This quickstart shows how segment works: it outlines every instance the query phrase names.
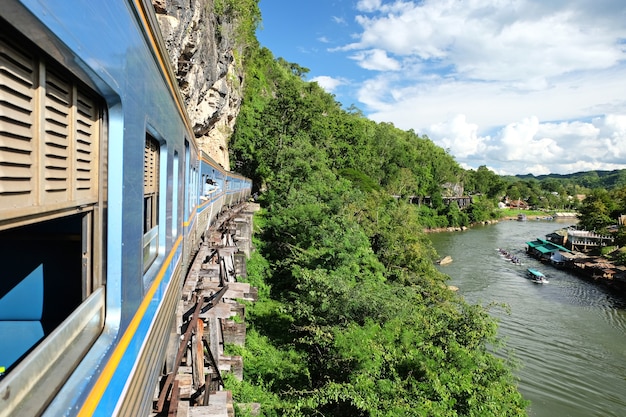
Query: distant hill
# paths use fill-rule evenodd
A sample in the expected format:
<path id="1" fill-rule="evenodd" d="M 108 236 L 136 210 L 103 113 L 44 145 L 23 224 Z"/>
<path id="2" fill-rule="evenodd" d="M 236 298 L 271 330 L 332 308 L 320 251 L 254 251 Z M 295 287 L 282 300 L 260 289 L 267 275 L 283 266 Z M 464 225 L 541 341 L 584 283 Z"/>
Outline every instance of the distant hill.
<path id="1" fill-rule="evenodd" d="M 514 180 L 535 180 L 542 181 L 550 179 L 554 179 L 560 181 L 577 184 L 581 186 L 593 189 L 596 188 L 603 188 L 608 190 L 626 186 L 626 169 L 611 171 L 599 170 L 571 173 L 573 174 L 549 174 L 536 176 L 532 174 L 528 174 L 512 176 L 504 176 L 505 179 Z"/>

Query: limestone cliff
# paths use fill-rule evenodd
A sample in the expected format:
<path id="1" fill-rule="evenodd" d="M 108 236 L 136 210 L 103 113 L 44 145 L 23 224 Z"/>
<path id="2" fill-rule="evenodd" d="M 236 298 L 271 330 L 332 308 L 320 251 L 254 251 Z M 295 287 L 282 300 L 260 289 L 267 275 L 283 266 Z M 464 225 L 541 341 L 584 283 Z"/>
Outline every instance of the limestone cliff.
<path id="1" fill-rule="evenodd" d="M 243 72 L 242 65 L 236 61 L 234 25 L 221 16 L 216 16 L 214 12 L 214 0 L 152 0 L 162 32 L 193 127 L 197 139 L 202 149 L 225 168 L 229 169 L 228 141 L 233 129 L 240 107 L 242 94 Z"/>

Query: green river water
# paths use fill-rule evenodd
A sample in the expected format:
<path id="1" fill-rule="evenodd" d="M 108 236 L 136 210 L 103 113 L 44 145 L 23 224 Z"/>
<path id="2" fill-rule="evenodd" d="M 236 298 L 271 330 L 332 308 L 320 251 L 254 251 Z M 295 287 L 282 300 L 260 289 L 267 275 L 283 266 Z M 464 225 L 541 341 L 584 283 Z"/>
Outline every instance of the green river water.
<path id="1" fill-rule="evenodd" d="M 477 227 L 464 232 L 439 233 L 429 235 L 440 257 L 450 255 L 454 262 L 438 268 L 451 277 L 449 284 L 457 286 L 467 301 L 485 305 L 493 302 L 506 304 L 509 309 L 494 308 L 490 310 L 499 321 L 499 336 L 504 339 L 506 347 L 520 364 L 520 369 L 514 371 L 519 378 L 519 388 L 525 398 L 531 401 L 529 415 L 533 417 L 592 417 L 626 417 L 626 299 L 616 295 L 596 284 L 541 263 L 525 255 L 526 242 L 571 224 L 571 219 L 564 222 L 534 221 L 503 221 L 495 225 Z M 528 267 L 537 268 L 549 278 L 549 284 L 536 284 L 527 279 L 525 272 Z M 499 255 L 498 248 L 506 249 L 522 258 L 523 266 L 517 266 Z"/>

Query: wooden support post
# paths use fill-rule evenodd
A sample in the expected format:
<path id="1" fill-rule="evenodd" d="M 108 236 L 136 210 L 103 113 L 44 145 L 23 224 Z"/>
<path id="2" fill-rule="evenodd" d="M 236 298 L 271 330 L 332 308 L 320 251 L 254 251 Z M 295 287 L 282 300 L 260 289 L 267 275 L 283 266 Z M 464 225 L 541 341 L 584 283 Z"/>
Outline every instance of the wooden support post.
<path id="1" fill-rule="evenodd" d="M 203 345 L 202 341 L 203 337 L 204 323 L 202 319 L 197 319 L 196 328 L 196 332 L 192 339 L 192 362 L 193 382 L 193 386 L 198 390 L 204 382 L 204 360 Z"/>
<path id="2" fill-rule="evenodd" d="M 192 332 L 201 310 L 202 302 L 196 299 L 195 309 L 191 321 L 184 334 L 183 340 L 181 341 L 172 372 L 168 374 L 165 382 L 159 396 L 155 410 L 158 414 L 163 411 L 163 407 L 173 384 L 175 380 L 175 376 L 178 371 L 178 367 L 187 349 L 187 344 L 191 337 Z M 195 294 L 193 298 L 198 298 Z"/>
<path id="3" fill-rule="evenodd" d="M 217 375 L 218 382 L 221 387 L 224 387 L 224 383 L 221 377 L 220 371 L 219 369 L 219 365 L 212 353 L 207 341 L 203 338 L 203 342 L 206 348 L 207 355 L 207 359 L 209 360 L 211 366 L 214 368 Z"/>
<path id="4" fill-rule="evenodd" d="M 205 383 L 205 388 L 203 400 L 202 404 L 206 406 L 210 405 L 209 404 L 212 379 L 211 374 L 210 372 L 206 374 Z"/>
<path id="5" fill-rule="evenodd" d="M 172 391 L 169 405 L 168 410 L 168 417 L 176 417 L 178 412 L 179 392 L 179 381 L 175 380 L 173 383 L 172 387 Z"/>

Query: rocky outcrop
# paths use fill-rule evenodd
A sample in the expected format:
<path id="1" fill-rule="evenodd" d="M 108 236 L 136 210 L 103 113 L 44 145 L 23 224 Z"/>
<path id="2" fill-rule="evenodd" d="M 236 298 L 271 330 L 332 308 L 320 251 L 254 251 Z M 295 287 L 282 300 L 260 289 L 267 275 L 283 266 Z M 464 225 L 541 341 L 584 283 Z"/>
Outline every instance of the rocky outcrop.
<path id="1" fill-rule="evenodd" d="M 238 115 L 242 97 L 243 77 L 243 67 L 237 59 L 234 30 L 234 24 L 225 17 L 214 15 L 214 0 L 152 0 L 173 67 L 176 72 L 179 88 L 184 98 L 196 138 L 202 149 L 225 168 L 229 170 L 228 142 Z"/>

